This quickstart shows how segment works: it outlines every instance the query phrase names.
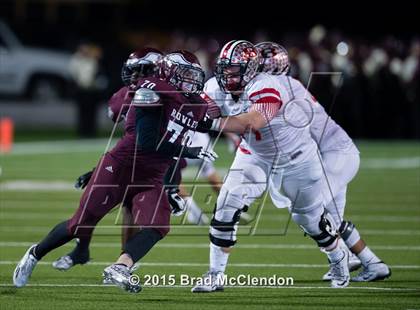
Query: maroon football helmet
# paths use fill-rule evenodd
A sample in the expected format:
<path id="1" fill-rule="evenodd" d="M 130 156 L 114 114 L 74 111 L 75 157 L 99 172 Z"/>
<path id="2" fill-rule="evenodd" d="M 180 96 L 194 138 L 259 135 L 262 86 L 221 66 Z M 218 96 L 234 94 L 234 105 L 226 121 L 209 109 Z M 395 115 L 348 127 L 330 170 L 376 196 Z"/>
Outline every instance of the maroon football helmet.
<path id="1" fill-rule="evenodd" d="M 204 87 L 205 75 L 197 57 L 193 54 L 184 50 L 178 50 L 170 53 L 163 57 L 161 63 L 160 61 L 159 77 L 174 86 L 180 90 L 184 91 L 187 96 L 190 93 L 200 93 Z"/>
<path id="2" fill-rule="evenodd" d="M 158 65 L 164 54 L 158 50 L 154 48 L 146 47 L 131 53 L 126 61 L 123 65 L 121 73 L 122 81 L 127 86 L 137 83 L 135 82 L 140 78 L 150 76 L 156 76 L 158 72 Z"/>
<path id="3" fill-rule="evenodd" d="M 256 76 L 259 63 L 259 56 L 258 51 L 252 43 L 244 40 L 232 40 L 226 44 L 222 49 L 217 60 L 215 74 L 218 83 L 221 89 L 225 92 L 241 91 L 246 85 L 250 81 Z"/>
<path id="4" fill-rule="evenodd" d="M 265 72 L 274 75 L 287 74 L 290 68 L 290 64 L 287 50 L 279 44 L 272 42 L 262 42 L 255 45 L 258 50 L 260 54 L 260 59 L 259 72 Z"/>

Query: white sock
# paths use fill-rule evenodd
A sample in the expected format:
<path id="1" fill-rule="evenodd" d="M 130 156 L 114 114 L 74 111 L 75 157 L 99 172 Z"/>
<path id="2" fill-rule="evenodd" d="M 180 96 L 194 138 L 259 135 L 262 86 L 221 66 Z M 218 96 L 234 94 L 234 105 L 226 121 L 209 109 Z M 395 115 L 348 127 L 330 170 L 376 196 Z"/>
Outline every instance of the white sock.
<path id="1" fill-rule="evenodd" d="M 365 246 L 365 248 L 358 254 L 357 255 L 361 261 L 362 265 L 365 266 L 366 266 L 372 263 L 377 263 L 381 261 L 368 247 L 369 246 Z"/>
<path id="2" fill-rule="evenodd" d="M 228 259 L 229 257 L 229 253 L 225 253 L 222 249 L 222 248 L 211 243 L 210 244 L 210 271 L 222 272 L 224 273 L 226 268 Z"/>
<path id="3" fill-rule="evenodd" d="M 329 251 L 325 251 L 328 257 L 330 262 L 333 263 L 338 262 L 342 259 L 345 254 L 344 255 L 343 249 L 338 246 L 333 249 L 334 250 Z"/>

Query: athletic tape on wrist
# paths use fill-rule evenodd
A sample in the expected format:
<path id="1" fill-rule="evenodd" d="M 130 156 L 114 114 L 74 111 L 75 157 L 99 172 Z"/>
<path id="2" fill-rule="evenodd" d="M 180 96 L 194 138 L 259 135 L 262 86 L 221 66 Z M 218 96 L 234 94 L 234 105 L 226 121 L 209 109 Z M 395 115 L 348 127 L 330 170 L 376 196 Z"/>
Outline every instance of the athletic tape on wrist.
<path id="1" fill-rule="evenodd" d="M 218 119 L 213 120 L 212 125 L 210 129 L 214 131 L 220 131 L 221 123 L 222 119 L 220 118 L 216 118 Z"/>

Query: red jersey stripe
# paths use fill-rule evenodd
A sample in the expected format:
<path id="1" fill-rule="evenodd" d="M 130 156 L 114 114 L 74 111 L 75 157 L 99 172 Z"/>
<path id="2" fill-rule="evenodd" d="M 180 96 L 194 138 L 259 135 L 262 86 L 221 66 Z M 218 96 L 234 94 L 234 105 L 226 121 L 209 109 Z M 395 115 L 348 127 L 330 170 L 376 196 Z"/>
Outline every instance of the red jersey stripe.
<path id="1" fill-rule="evenodd" d="M 254 97 L 258 95 L 269 94 L 273 94 L 281 98 L 280 93 L 280 92 L 273 88 L 264 88 L 260 90 L 253 93 L 249 96 L 249 98 L 251 101 L 253 96 Z"/>

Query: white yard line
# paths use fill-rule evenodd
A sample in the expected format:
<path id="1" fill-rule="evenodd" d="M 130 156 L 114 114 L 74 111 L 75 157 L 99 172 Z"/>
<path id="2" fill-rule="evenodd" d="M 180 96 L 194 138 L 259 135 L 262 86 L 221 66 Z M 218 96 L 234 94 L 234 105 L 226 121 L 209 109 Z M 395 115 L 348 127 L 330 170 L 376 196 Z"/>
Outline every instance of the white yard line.
<path id="1" fill-rule="evenodd" d="M 51 207 L 46 210 L 42 208 L 37 210 L 38 205 L 33 204 L 29 200 L 22 203 L 27 207 L 31 208 L 31 211 L 39 211 L 37 212 L 26 212 L 19 211 L 19 207 L 13 206 L 8 207 L 6 202 L 2 204 L 2 211 L 0 211 L 0 219 L 41 219 L 45 218 L 54 219 L 61 219 L 67 217 L 69 213 L 60 213 L 55 211 L 63 211 L 63 207 L 56 208 L 52 208 L 55 212 L 51 214 Z M 420 216 L 405 216 L 383 215 L 350 215 L 349 219 L 356 222 L 382 222 L 386 223 L 390 222 L 397 223 L 420 223 Z M 286 221 L 290 218 L 288 214 L 282 215 L 275 215 L 270 212 L 270 214 L 262 214 L 260 219 L 264 222 L 277 222 Z M 69 211 L 75 211 L 76 202 L 73 207 Z M 7 211 L 12 210 L 14 211 Z"/>
<path id="2" fill-rule="evenodd" d="M 77 191 L 74 187 L 74 182 L 60 181 L 59 180 L 55 181 L 42 181 L 20 180 L 10 181 L 0 183 L 0 187 L 1 191 L 48 191 L 46 192 L 55 191 Z"/>
<path id="3" fill-rule="evenodd" d="M 228 267 L 247 268 L 301 268 L 312 269 L 325 268 L 329 265 L 325 264 L 283 264 L 277 263 L 270 264 L 248 263 L 230 263 Z M 208 263 L 202 263 L 184 262 L 180 263 L 174 262 L 142 262 L 140 266 L 159 267 L 208 267 Z M 420 269 L 420 265 L 391 265 L 390 268 L 395 269 L 411 269 L 415 270 Z M 96 261 L 87 263 L 86 265 L 99 266 L 107 266 L 112 264 L 115 262 L 100 262 Z M 19 261 L 0 261 L 0 265 L 16 265 Z M 37 265 L 51 265 L 53 262 L 44 261 L 40 261 Z"/>
<path id="4" fill-rule="evenodd" d="M 315 245 L 297 244 L 254 244 L 239 244 L 235 246 L 235 249 L 279 249 L 302 250 L 319 250 Z M 158 248 L 169 248 L 192 249 L 201 249 L 199 248 L 208 249 L 209 247 L 209 243 L 159 243 L 155 246 Z M 390 245 L 375 245 L 369 244 L 370 248 L 377 250 L 402 251 L 420 251 L 420 246 L 412 246 Z M 94 242 L 90 244 L 90 247 L 95 248 L 120 248 L 122 244 L 114 242 Z M 23 248 L 31 246 L 34 243 L 28 242 L 0 242 L 0 247 L 14 247 L 16 248 L 23 247 Z M 69 247 L 75 245 L 73 243 L 69 243 L 65 245 Z"/>
<path id="5" fill-rule="evenodd" d="M 328 290 L 332 289 L 328 286 L 251 286 L 245 285 L 247 286 L 225 286 L 225 288 L 234 289 L 289 289 L 312 290 L 322 290 L 326 289 Z M 27 287 L 108 287 L 115 288 L 115 285 L 91 284 L 28 284 Z M 361 286 L 357 287 L 349 286 L 343 290 L 365 290 L 388 291 L 420 291 L 420 288 L 401 288 L 381 287 L 377 287 Z M 150 285 L 143 285 L 143 287 L 154 288 L 190 288 L 190 286 L 184 285 L 158 285 L 154 286 Z M 0 287 L 14 287 L 14 285 L 7 283 L 0 283 Z"/>
<path id="6" fill-rule="evenodd" d="M 420 230 L 410 229 L 403 230 L 399 229 L 390 229 L 386 230 L 378 229 L 365 229 L 361 231 L 363 235 L 382 236 L 404 236 L 416 238 L 420 235 Z M 171 225 L 172 232 L 172 236 L 195 236 L 198 234 L 202 234 L 206 226 L 186 225 Z M 276 229 L 270 229 L 258 228 L 254 236 L 268 235 L 281 237 L 289 235 L 303 235 L 303 232 L 293 226 L 284 234 L 285 227 L 280 227 Z M 0 232 L 5 232 L 20 233 L 25 232 L 42 233 L 46 233 L 51 230 L 52 226 L 24 226 L 20 227 L 14 226 L 2 226 L 0 228 Z M 116 225 L 102 225 L 96 227 L 96 235 L 101 235 L 101 233 L 113 233 L 118 232 L 119 234 L 122 226 Z M 241 226 L 243 230 L 238 233 L 240 235 L 249 235 L 249 229 L 253 226 Z M 50 219 L 64 219 L 69 216 L 57 217 L 52 216 Z M 35 219 L 49 219 L 46 216 L 40 216 Z M 20 217 L 14 219 L 30 219 L 23 215 Z M 0 221 L 5 219 L 0 214 Z M 181 229 L 181 233 L 176 231 L 177 229 Z M 197 231 L 197 234 L 193 231 Z"/>

